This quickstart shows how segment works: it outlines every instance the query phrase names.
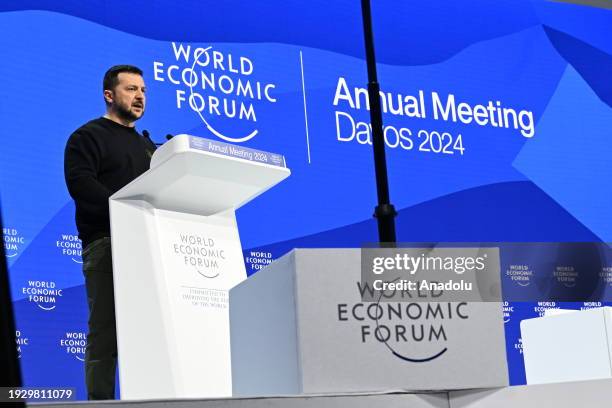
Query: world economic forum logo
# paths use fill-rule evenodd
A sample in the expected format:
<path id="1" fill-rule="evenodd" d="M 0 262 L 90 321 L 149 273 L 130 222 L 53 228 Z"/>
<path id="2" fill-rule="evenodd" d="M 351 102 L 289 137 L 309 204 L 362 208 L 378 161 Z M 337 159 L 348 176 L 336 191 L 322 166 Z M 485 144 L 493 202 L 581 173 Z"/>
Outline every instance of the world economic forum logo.
<path id="1" fill-rule="evenodd" d="M 533 269 L 530 265 L 520 264 L 513 264 L 509 265 L 505 273 L 510 280 L 511 281 L 519 286 L 525 287 L 530 285 L 532 280 L 534 277 L 534 273 Z"/>
<path id="2" fill-rule="evenodd" d="M 514 313 L 514 306 L 509 303 L 510 302 L 504 301 L 502 304 L 503 315 L 503 319 L 504 323 L 506 323 L 510 322 L 512 314 Z"/>
<path id="3" fill-rule="evenodd" d="M 557 281 L 560 284 L 567 288 L 571 288 L 575 287 L 579 278 L 579 272 L 574 266 L 570 265 L 557 265 L 553 272 L 553 276 Z"/>
<path id="4" fill-rule="evenodd" d="M 17 351 L 17 358 L 21 358 L 24 349 L 29 346 L 29 338 L 20 330 L 16 330 L 15 335 Z"/>
<path id="5" fill-rule="evenodd" d="M 76 234 L 69 234 L 61 233 L 56 242 L 56 246 L 59 250 L 62 256 L 69 257 L 73 263 L 82 264 L 82 243 Z"/>
<path id="6" fill-rule="evenodd" d="M 183 233 L 178 233 L 178 239 L 172 242 L 171 250 L 173 255 L 180 258 L 180 262 L 185 266 L 194 270 L 201 276 L 208 279 L 212 279 L 216 278 L 220 275 L 221 263 L 225 261 L 226 257 L 225 250 L 219 246 L 215 239 L 195 234 Z"/>
<path id="7" fill-rule="evenodd" d="M 245 265 L 247 265 L 251 272 L 253 273 L 262 269 L 273 262 L 274 258 L 271 252 L 257 251 L 250 251 L 249 254 L 244 257 Z"/>
<path id="8" fill-rule="evenodd" d="M 23 247 L 25 243 L 24 237 L 20 234 L 18 230 L 14 228 L 2 228 L 3 236 L 3 242 L 5 253 L 7 258 L 12 258 L 18 255 L 20 251 Z"/>
<path id="9" fill-rule="evenodd" d="M 85 332 L 77 331 L 66 331 L 63 337 L 59 339 L 59 344 L 60 348 L 64 350 L 66 354 L 73 356 L 76 360 L 80 361 L 84 361 L 85 354 L 86 350 L 87 336 Z"/>
<path id="10" fill-rule="evenodd" d="M 225 141 L 236 143 L 245 142 L 256 136 L 260 132 L 257 126 L 259 107 L 278 102 L 275 95 L 276 84 L 265 79 L 257 70 L 253 59 L 248 56 L 224 51 L 213 46 L 199 47 L 172 42 L 172 61 L 153 61 L 153 75 L 155 81 L 168 83 L 175 87 L 175 101 L 177 109 L 189 109 L 196 113 L 209 131 L 214 135 Z"/>
<path id="11" fill-rule="evenodd" d="M 451 334 L 447 324 L 454 320 L 466 320 L 470 318 L 469 311 L 469 304 L 465 302 L 436 302 L 433 297 L 431 302 L 402 301 L 394 302 L 382 300 L 383 292 L 380 292 L 380 296 L 375 302 L 343 303 L 337 305 L 337 315 L 338 321 L 353 321 L 359 323 L 359 334 L 361 343 L 373 342 L 384 345 L 393 356 L 403 361 L 411 363 L 426 363 L 439 358 L 449 351 L 448 344 Z M 357 286 L 362 298 L 365 291 L 374 291 L 370 286 L 357 281 Z"/>
<path id="12" fill-rule="evenodd" d="M 26 297 L 27 301 L 36 304 L 41 309 L 45 311 L 50 311 L 55 309 L 59 300 L 63 297 L 63 289 L 59 288 L 55 281 L 49 281 L 29 279 L 26 285 L 22 287 L 22 292 Z"/>
<path id="13" fill-rule="evenodd" d="M 516 342 L 513 344 L 514 350 L 516 350 L 519 354 L 523 354 L 523 345 L 522 338 L 518 338 Z"/>

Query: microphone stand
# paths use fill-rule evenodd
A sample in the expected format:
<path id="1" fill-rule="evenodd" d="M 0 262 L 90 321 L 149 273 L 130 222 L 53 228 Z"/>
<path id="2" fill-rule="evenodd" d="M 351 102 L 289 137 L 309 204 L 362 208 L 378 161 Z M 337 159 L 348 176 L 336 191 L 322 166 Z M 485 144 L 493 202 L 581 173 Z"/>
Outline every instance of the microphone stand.
<path id="1" fill-rule="evenodd" d="M 160 143 L 156 142 L 150 137 L 150 133 L 146 130 L 143 130 L 142 133 L 143 137 L 149 142 L 156 147 L 162 146 L 165 142 Z M 171 140 L 174 136 L 170 134 L 167 134 L 165 137 L 167 141 Z"/>
<path id="2" fill-rule="evenodd" d="M 370 0 L 361 0 L 363 24 L 365 41 L 366 59 L 368 75 L 368 96 L 370 108 L 370 114 L 373 136 L 373 147 L 378 203 L 373 214 L 377 220 L 380 243 L 389 243 L 394 244 L 396 240 L 395 223 L 394 219 L 397 213 L 394 207 L 390 202 L 385 151 L 382 116 L 379 93 L 380 89 L 377 78 L 370 5 Z"/>

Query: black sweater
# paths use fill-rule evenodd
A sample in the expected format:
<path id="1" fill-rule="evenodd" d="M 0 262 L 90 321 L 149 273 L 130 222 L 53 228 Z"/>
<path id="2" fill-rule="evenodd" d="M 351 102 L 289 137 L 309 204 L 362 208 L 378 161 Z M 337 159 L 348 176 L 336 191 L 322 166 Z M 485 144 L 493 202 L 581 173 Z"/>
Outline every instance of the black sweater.
<path id="1" fill-rule="evenodd" d="M 143 137 L 132 127 L 127 127 L 102 117 L 91 121 L 76 130 L 69 138 L 65 149 L 64 164 L 65 179 L 69 192 L 76 204 L 76 225 L 84 247 L 96 239 L 106 236 L 110 236 L 109 197 L 124 186 L 149 169 L 151 156 L 156 146 Z"/>

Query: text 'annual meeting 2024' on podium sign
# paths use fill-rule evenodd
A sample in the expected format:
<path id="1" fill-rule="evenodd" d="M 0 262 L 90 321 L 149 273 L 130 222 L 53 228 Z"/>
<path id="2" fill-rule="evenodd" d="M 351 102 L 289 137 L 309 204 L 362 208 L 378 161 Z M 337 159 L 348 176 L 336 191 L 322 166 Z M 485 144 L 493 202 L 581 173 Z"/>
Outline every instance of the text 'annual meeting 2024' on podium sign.
<path id="1" fill-rule="evenodd" d="M 111 197 L 110 207 L 121 399 L 221 397 L 231 396 L 231 374 L 228 299 L 228 290 L 246 278 L 241 245 L 234 211 L 290 175 L 283 156 L 186 135 L 177 135 L 153 154 L 150 169 Z"/>

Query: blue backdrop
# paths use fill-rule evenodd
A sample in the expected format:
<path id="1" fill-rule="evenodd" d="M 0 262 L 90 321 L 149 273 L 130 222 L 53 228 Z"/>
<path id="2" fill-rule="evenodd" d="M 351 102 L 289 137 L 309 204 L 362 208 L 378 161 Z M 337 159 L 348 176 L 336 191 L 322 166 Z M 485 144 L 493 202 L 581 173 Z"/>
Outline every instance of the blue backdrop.
<path id="1" fill-rule="evenodd" d="M 25 385 L 73 385 L 84 399 L 83 362 L 87 314 L 73 206 L 63 180 L 63 150 L 69 134 L 85 122 L 104 113 L 100 79 L 109 66 L 126 62 L 144 69 L 148 92 L 147 113 L 137 125 L 161 141 L 166 134 L 190 133 L 284 154 L 293 176 L 237 212 L 249 274 L 294 247 L 355 246 L 378 239 L 371 213 L 376 202 L 368 111 L 364 94 L 366 80 L 359 1 L 324 1 L 134 1 L 102 0 L 88 1 L 4 0 L 0 6 L 0 47 L 2 51 L 0 99 L 1 138 L 0 179 L 7 251 Z M 392 201 L 398 210 L 397 229 L 399 241 L 551 242 L 574 241 L 597 242 L 612 241 L 612 197 L 606 189 L 611 176 L 612 85 L 612 12 L 595 8 L 535 0 L 395 2 L 373 1 L 375 40 L 385 112 L 384 117 Z M 508 301 L 505 307 L 511 382 L 525 383 L 518 322 L 561 304 Z M 612 273 L 607 255 L 602 258 L 601 273 Z M 594 307 L 599 303 L 567 303 L 564 307 Z"/>

